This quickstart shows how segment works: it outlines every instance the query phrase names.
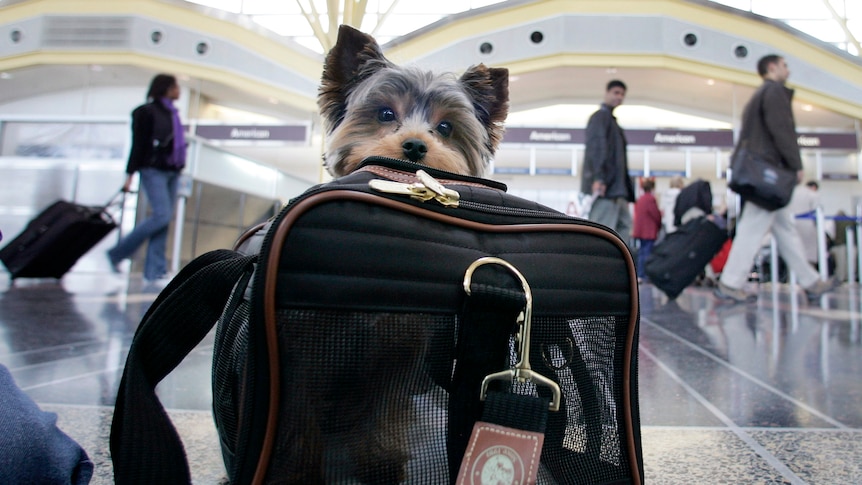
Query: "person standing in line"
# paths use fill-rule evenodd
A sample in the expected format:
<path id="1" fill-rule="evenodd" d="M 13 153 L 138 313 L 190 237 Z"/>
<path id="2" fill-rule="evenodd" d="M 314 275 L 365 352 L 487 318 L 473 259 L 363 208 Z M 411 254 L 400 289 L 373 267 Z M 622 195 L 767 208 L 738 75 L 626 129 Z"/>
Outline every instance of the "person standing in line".
<path id="1" fill-rule="evenodd" d="M 856 228 L 854 223 L 843 210 L 839 210 L 836 215 L 840 217 L 835 222 L 835 235 L 833 239 L 834 245 L 828 250 L 835 263 L 835 277 L 838 282 L 844 282 L 849 281 L 849 271 L 848 264 L 855 264 L 857 247 L 851 248 L 848 262 L 847 236 L 847 228 Z"/>
<path id="2" fill-rule="evenodd" d="M 752 202 L 745 201 L 736 226 L 736 236 L 714 294 L 720 298 L 743 302 L 756 297 L 745 292 L 743 288 L 764 236 L 771 232 L 776 240 L 779 252 L 790 269 L 794 271 L 809 300 L 815 300 L 835 287 L 833 280 L 821 281 L 817 273 L 806 261 L 801 240 L 794 224 L 794 215 L 788 206 L 774 211 L 763 208 Z M 785 85 L 790 73 L 784 57 L 772 54 L 758 60 L 757 69 L 763 81 L 744 109 L 740 136 L 736 150 L 744 147 L 776 165 L 783 165 L 798 172 L 798 182 L 802 181 L 803 171 L 791 103 L 794 91 Z"/>
<path id="3" fill-rule="evenodd" d="M 181 121 L 174 103 L 179 98 L 180 89 L 175 77 L 167 74 L 158 74 L 152 79 L 147 95 L 147 103 L 136 108 L 132 113 L 132 144 L 126 170 L 127 177 L 122 190 L 129 191 L 135 172 L 140 172 L 140 183 L 152 209 L 150 217 L 138 223 L 135 228 L 107 253 L 111 268 L 119 273 L 118 265 L 122 260 L 130 258 L 143 243 L 149 239 L 143 275 L 148 282 L 156 282 L 167 276 L 166 245 L 168 229 L 174 209 L 180 173 L 185 165 L 186 157 L 186 145 Z"/>
<path id="4" fill-rule="evenodd" d="M 613 110 L 623 102 L 627 88 L 621 80 L 612 80 L 606 84 L 606 91 L 600 109 L 590 117 L 586 129 L 586 144 L 585 148 L 581 192 L 594 195 L 589 219 L 609 227 L 617 232 L 626 244 L 630 244 L 630 236 L 632 219 L 628 204 L 634 201 L 634 187 L 628 172 L 627 155 L 627 143 L 624 133 L 613 114 Z"/>
<path id="5" fill-rule="evenodd" d="M 795 188 L 788 206 L 791 212 L 794 216 L 794 222 L 803 246 L 803 251 L 808 262 L 816 269 L 818 266 L 819 255 L 816 222 L 812 217 L 815 210 L 820 205 L 819 194 L 817 193 L 819 186 L 816 181 L 810 181 L 804 186 L 800 185 Z M 801 219 L 800 216 L 806 216 Z M 828 234 L 828 228 L 825 228 Z"/>
<path id="6" fill-rule="evenodd" d="M 670 234 L 676 231 L 677 227 L 674 221 L 675 217 L 674 210 L 678 196 L 685 185 L 683 177 L 677 175 L 672 177 L 670 183 L 670 187 L 661 197 L 661 208 L 663 227 L 666 234 Z"/>
<path id="7" fill-rule="evenodd" d="M 639 282 L 646 282 L 645 264 L 650 255 L 662 224 L 662 216 L 653 193 L 655 182 L 651 179 L 645 179 L 642 185 L 644 193 L 635 201 L 632 237 L 638 242 L 637 263 L 636 269 Z"/>

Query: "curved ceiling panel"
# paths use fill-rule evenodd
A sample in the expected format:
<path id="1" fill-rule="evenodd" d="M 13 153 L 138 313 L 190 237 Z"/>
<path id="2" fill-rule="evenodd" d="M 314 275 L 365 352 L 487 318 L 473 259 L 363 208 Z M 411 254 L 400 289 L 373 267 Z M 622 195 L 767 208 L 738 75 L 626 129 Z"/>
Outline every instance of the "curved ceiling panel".
<path id="1" fill-rule="evenodd" d="M 543 1 L 511 1 L 442 20 L 383 47 L 394 62 L 414 62 L 428 67 L 458 71 L 478 62 L 508 67 L 513 75 L 510 104 L 513 111 L 560 103 L 598 103 L 606 80 L 618 76 L 630 83 L 627 103 L 652 105 L 724 121 L 733 121 L 752 88 L 760 83 L 753 64 L 764 53 L 777 52 L 786 56 L 792 71 L 790 84 L 797 88 L 797 100 L 822 109 L 799 113 L 798 125 L 853 130 L 854 120 L 862 119 L 862 61 L 767 19 L 706 2 L 687 0 L 551 0 Z M 42 0 L 14 2 L 0 9 L 0 71 L 47 66 L 105 64 L 105 68 L 129 66 L 152 71 L 165 70 L 195 77 L 207 95 L 227 105 L 233 104 L 284 118 L 313 118 L 322 57 L 294 44 L 285 42 L 240 17 L 178 1 L 136 0 Z M 26 97 L 29 84 L 18 83 L 0 91 L 0 104 L 5 99 Z M 60 76 L 50 80 L 57 89 L 63 88 L 64 79 Z"/>
<path id="2" fill-rule="evenodd" d="M 786 57 L 792 73 L 789 84 L 797 89 L 797 99 L 818 105 L 853 118 L 862 118 L 862 60 L 765 18 L 728 9 L 712 3 L 675 0 L 559 1 L 521 2 L 516 5 L 501 4 L 481 15 L 467 13 L 440 22 L 388 45 L 387 54 L 394 59 L 409 59 L 425 66 L 449 70 L 458 70 L 477 63 L 508 67 L 513 74 L 522 75 L 544 71 L 559 72 L 559 68 L 648 68 L 666 70 L 670 81 L 666 85 L 668 93 L 659 97 L 669 98 L 688 87 L 673 80 L 674 73 L 683 73 L 750 87 L 761 84 L 756 72 L 756 60 L 769 53 L 778 53 Z M 566 89 L 541 91 L 547 104 L 559 99 L 595 98 L 601 91 L 593 86 L 580 86 L 575 75 Z M 631 100 L 648 100 L 641 93 Z M 701 90 L 703 84 L 698 83 L 690 88 Z M 691 105 L 685 109 L 703 109 Z"/>

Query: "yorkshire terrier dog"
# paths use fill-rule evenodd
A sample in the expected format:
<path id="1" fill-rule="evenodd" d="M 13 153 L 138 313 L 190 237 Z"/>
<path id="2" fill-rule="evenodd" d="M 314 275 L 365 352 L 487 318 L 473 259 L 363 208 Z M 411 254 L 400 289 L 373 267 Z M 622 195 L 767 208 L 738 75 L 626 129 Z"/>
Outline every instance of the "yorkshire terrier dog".
<path id="1" fill-rule="evenodd" d="M 281 363 L 283 370 L 277 438 L 267 481 L 273 483 L 304 484 L 341 483 L 398 483 L 408 479 L 408 463 L 413 457 L 410 444 L 412 426 L 417 423 L 416 397 L 431 391 L 433 383 L 443 384 L 452 366 L 442 352 L 430 350 L 445 345 L 451 331 L 450 322 L 419 314 L 374 314 L 298 310 L 278 315 L 288 332 L 282 342 Z M 435 74 L 413 67 L 398 67 L 386 59 L 375 39 L 350 27 L 341 26 L 336 44 L 326 57 L 318 101 L 329 139 L 324 162 L 332 175 L 339 176 L 353 172 L 366 157 L 377 156 L 404 159 L 458 174 L 482 176 L 500 141 L 508 108 L 508 71 L 479 65 L 469 68 L 463 75 Z"/>
<path id="2" fill-rule="evenodd" d="M 481 64 L 471 67 L 459 77 L 450 73 L 437 74 L 415 67 L 397 66 L 385 58 L 380 47 L 373 37 L 347 26 L 340 26 L 336 44 L 326 56 L 318 100 L 328 139 L 323 162 L 332 175 L 339 176 L 352 172 L 366 157 L 374 155 L 408 160 L 462 175 L 482 176 L 502 137 L 508 109 L 508 70 L 503 68 L 489 68 Z"/>

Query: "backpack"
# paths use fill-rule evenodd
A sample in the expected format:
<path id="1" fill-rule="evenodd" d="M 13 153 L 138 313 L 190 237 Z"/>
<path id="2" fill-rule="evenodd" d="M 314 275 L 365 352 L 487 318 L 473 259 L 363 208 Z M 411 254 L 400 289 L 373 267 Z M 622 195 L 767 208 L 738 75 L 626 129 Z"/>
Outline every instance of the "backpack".
<path id="1" fill-rule="evenodd" d="M 117 398 L 111 433 L 111 451 L 116 483 L 190 483 L 190 474 L 182 444 L 153 389 L 216 325 L 213 355 L 213 412 L 230 483 L 465 483 L 495 471 L 536 483 L 642 483 L 643 471 L 637 388 L 638 295 L 634 264 L 624 241 L 604 227 L 507 194 L 503 183 L 456 175 L 409 162 L 371 156 L 356 172 L 314 187 L 292 201 L 275 218 L 243 234 L 234 250 L 216 250 L 192 260 L 162 291 L 144 317 L 131 344 Z M 529 442 L 532 451 L 519 454 L 495 439 L 509 436 Z M 477 442 L 498 427 L 502 429 L 484 449 Z"/>

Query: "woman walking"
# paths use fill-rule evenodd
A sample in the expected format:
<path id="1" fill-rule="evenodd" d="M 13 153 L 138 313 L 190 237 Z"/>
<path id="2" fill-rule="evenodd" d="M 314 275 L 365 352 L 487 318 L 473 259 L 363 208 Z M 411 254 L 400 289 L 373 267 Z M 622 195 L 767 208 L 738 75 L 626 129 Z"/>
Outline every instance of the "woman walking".
<path id="1" fill-rule="evenodd" d="M 136 108 L 132 114 L 132 144 L 126 170 L 127 176 L 123 189 L 128 193 L 135 172 L 140 172 L 140 183 L 152 209 L 150 217 L 138 223 L 135 228 L 107 253 L 112 269 L 119 273 L 117 265 L 123 260 L 131 257 L 144 242 L 149 239 L 143 275 L 148 282 L 153 283 L 167 275 L 166 246 L 168 229 L 174 209 L 179 175 L 185 165 L 186 157 L 186 146 L 182 125 L 176 108 L 173 103 L 179 98 L 180 89 L 174 75 L 160 74 L 152 79 L 147 95 L 147 103 Z"/>

